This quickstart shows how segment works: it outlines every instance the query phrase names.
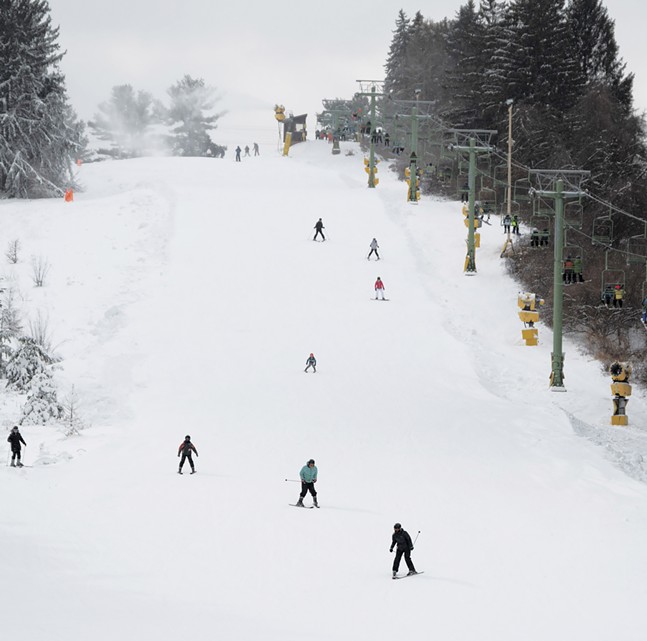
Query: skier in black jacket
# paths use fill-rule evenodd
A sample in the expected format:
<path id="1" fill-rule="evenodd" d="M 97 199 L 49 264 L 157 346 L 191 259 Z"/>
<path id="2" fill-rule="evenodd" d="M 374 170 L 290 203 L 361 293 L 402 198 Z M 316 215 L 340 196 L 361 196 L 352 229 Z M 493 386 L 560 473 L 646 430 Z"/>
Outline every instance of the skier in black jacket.
<path id="1" fill-rule="evenodd" d="M 19 431 L 19 427 L 14 425 L 7 440 L 11 445 L 11 453 L 12 451 L 11 464 L 12 467 L 22 467 L 23 465 L 21 461 L 21 443 L 27 445 Z"/>
<path id="2" fill-rule="evenodd" d="M 320 217 L 314 227 L 316 231 L 313 240 L 316 240 L 318 235 L 321 235 L 323 241 L 327 240 L 326 239 L 323 233 L 324 226 L 321 218 Z"/>
<path id="3" fill-rule="evenodd" d="M 198 456 L 197 448 L 192 444 L 190 435 L 187 435 L 184 440 L 180 445 L 178 449 L 178 457 L 182 456 L 181 457 L 178 473 L 182 475 L 182 468 L 186 460 L 188 459 L 191 470 L 191 474 L 195 473 L 195 469 L 194 464 L 192 458 L 192 452 L 195 453 L 196 457 Z"/>
<path id="4" fill-rule="evenodd" d="M 396 554 L 393 565 L 393 577 L 396 578 L 402 556 L 404 555 L 407 566 L 409 570 L 408 575 L 417 574 L 410 555 L 414 548 L 410 535 L 404 530 L 402 528 L 400 523 L 396 523 L 394 526 L 394 532 L 392 536 L 392 543 L 390 549 L 390 553 L 397 546 Z"/>

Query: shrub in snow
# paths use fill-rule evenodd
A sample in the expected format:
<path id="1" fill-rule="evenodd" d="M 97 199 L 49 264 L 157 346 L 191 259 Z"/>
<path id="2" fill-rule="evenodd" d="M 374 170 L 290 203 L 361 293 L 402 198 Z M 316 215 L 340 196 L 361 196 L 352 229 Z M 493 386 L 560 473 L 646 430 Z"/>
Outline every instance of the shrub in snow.
<path id="1" fill-rule="evenodd" d="M 45 279 L 50 269 L 50 265 L 46 258 L 42 256 L 32 257 L 32 281 L 36 287 L 43 287 Z"/>
<path id="2" fill-rule="evenodd" d="M 49 370 L 45 369 L 35 374 L 32 379 L 27 395 L 27 400 L 22 409 L 22 416 L 19 422 L 20 424 L 37 425 L 44 425 L 62 418 L 65 409 L 58 402 L 56 388 Z"/>
<path id="3" fill-rule="evenodd" d="M 17 238 L 9 243 L 6 250 L 5 255 L 7 259 L 10 264 L 17 264 L 19 259 L 20 242 Z"/>

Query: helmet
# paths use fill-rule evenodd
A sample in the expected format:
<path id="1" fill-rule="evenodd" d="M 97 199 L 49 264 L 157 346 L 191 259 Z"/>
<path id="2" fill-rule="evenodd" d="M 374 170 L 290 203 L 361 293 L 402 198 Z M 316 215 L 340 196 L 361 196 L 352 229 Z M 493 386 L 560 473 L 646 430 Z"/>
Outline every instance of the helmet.
<path id="1" fill-rule="evenodd" d="M 315 355 L 312 353 L 310 353 L 310 357 L 313 357 Z"/>
<path id="2" fill-rule="evenodd" d="M 615 285 L 615 289 L 621 289 L 621 285 L 620 284 L 616 284 L 618 285 Z"/>
<path id="3" fill-rule="evenodd" d="M 310 459 L 308 462 L 308 465 L 313 464 L 315 464 L 315 460 L 314 459 Z"/>
<path id="4" fill-rule="evenodd" d="M 395 523 L 394 525 L 394 529 L 401 529 L 401 524 L 399 523 Z"/>
<path id="5" fill-rule="evenodd" d="M 190 435 L 186 435 L 185 438 L 185 440 L 189 440 L 191 439 Z"/>
<path id="6" fill-rule="evenodd" d="M 13 432 L 18 432 L 19 430 L 18 426 L 14 426 L 12 429 Z"/>

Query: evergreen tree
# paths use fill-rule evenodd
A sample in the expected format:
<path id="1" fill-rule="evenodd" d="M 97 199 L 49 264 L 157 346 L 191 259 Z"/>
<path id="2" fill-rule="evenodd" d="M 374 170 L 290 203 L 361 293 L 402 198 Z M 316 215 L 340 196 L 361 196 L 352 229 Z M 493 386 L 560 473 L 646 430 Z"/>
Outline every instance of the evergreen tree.
<path id="1" fill-rule="evenodd" d="M 403 10 L 401 9 L 396 20 L 396 24 L 385 67 L 385 76 L 384 89 L 386 94 L 398 95 L 401 89 L 401 85 L 406 73 L 406 53 L 409 40 L 410 21 Z"/>
<path id="2" fill-rule="evenodd" d="M 13 345 L 20 334 L 22 327 L 20 322 L 19 313 L 14 303 L 14 298 L 13 291 L 10 290 L 3 298 L 0 308 L 0 378 L 4 378 L 6 371 L 6 362 L 10 360 L 14 353 Z"/>
<path id="3" fill-rule="evenodd" d="M 42 197 L 60 195 L 72 180 L 72 162 L 82 154 L 84 143 L 82 126 L 68 103 L 63 76 L 57 66 L 63 56 L 57 43 L 58 29 L 52 26 L 47 2 L 43 0 L 2 0 L 0 7 L 0 192 L 9 197 Z"/>
<path id="4" fill-rule="evenodd" d="M 455 20 L 451 22 L 447 42 L 447 48 L 450 64 L 447 73 L 447 89 L 449 93 L 449 103 L 442 114 L 456 128 L 483 127 L 481 100 L 486 62 L 483 55 L 485 28 L 476 9 L 474 0 L 469 0 L 458 12 Z"/>
<path id="5" fill-rule="evenodd" d="M 18 348 L 8 361 L 6 368 L 7 387 L 20 391 L 28 391 L 32 380 L 38 373 L 49 372 L 55 360 L 34 338 L 23 336 L 18 339 Z"/>
<path id="6" fill-rule="evenodd" d="M 127 84 L 113 87 L 110 99 L 100 104 L 98 112 L 89 124 L 91 128 L 98 137 L 111 143 L 112 149 L 107 153 L 118 158 L 140 157 L 151 144 L 150 126 L 161 121 L 162 117 L 162 107 L 149 93 L 142 91 L 135 92 L 132 86 Z"/>
<path id="7" fill-rule="evenodd" d="M 566 11 L 572 48 L 576 55 L 576 59 L 585 82 L 589 85 L 601 83 L 609 87 L 614 95 L 630 113 L 633 82 L 633 74 L 625 74 L 626 66 L 619 57 L 619 50 L 615 37 L 615 26 L 601 0 L 572 0 Z"/>
<path id="8" fill-rule="evenodd" d="M 60 420 L 64 414 L 64 409 L 57 400 L 57 392 L 51 373 L 47 368 L 34 375 L 30 383 L 27 393 L 27 400 L 22 409 L 22 415 L 20 420 L 20 424 L 40 425 L 45 425 L 52 421 Z"/>
<path id="9" fill-rule="evenodd" d="M 173 132 L 172 141 L 173 154 L 181 156 L 198 156 L 219 155 L 219 146 L 214 144 L 209 135 L 209 130 L 215 129 L 217 121 L 222 114 L 211 113 L 217 100 L 214 89 L 206 85 L 203 79 L 196 79 L 186 75 L 168 90 L 171 101 L 168 111 L 168 120 Z"/>
<path id="10" fill-rule="evenodd" d="M 515 145 L 518 158 L 533 166 L 562 166 L 565 154 L 564 136 L 569 128 L 563 117 L 576 103 L 582 91 L 583 80 L 570 47 L 570 38 L 564 10 L 564 0 L 513 0 L 505 11 L 491 61 L 491 68 L 484 92 L 484 108 L 496 130 L 505 126 L 505 101 L 512 98 L 515 102 Z"/>

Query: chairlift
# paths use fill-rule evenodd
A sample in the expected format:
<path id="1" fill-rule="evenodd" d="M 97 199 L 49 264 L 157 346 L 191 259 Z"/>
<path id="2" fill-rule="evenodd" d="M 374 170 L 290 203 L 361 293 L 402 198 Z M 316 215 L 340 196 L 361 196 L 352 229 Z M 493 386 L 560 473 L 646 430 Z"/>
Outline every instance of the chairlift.
<path id="1" fill-rule="evenodd" d="M 563 249 L 563 254 L 564 258 L 563 271 L 564 282 L 567 284 L 574 284 L 584 282 L 583 271 L 583 251 L 581 246 L 576 245 L 566 244 Z M 567 263 L 571 262 L 569 271 Z"/>
<path id="2" fill-rule="evenodd" d="M 532 217 L 551 217 L 555 215 L 555 210 L 551 202 L 539 196 L 535 196 L 532 200 Z"/>
<path id="3" fill-rule="evenodd" d="M 564 224 L 566 227 L 570 227 L 574 229 L 581 229 L 583 225 L 583 206 L 581 202 L 577 201 L 570 202 L 567 202 L 564 207 Z"/>
<path id="4" fill-rule="evenodd" d="M 602 273 L 601 278 L 601 299 L 604 304 L 609 306 L 613 303 L 615 288 L 619 285 L 624 290 L 626 277 L 624 270 L 618 269 L 610 269 L 606 268 Z"/>
<path id="5" fill-rule="evenodd" d="M 597 243 L 605 245 L 610 245 L 613 239 L 613 221 L 610 215 L 596 217 L 593 221 L 591 239 L 593 244 Z"/>
<path id="6" fill-rule="evenodd" d="M 542 219 L 537 218 L 537 219 L 533 221 L 530 237 L 530 247 L 541 248 L 548 247 L 550 239 L 550 226 L 549 219 L 545 217 L 545 225 L 538 222 Z"/>
<path id="7" fill-rule="evenodd" d="M 531 186 L 528 178 L 522 178 L 514 181 L 513 194 L 513 200 L 517 202 L 527 202 L 531 200 L 529 192 Z"/>
<path id="8" fill-rule="evenodd" d="M 629 238 L 627 245 L 626 256 L 626 265 L 639 264 L 647 264 L 647 238 L 643 235 L 639 235 Z"/>

